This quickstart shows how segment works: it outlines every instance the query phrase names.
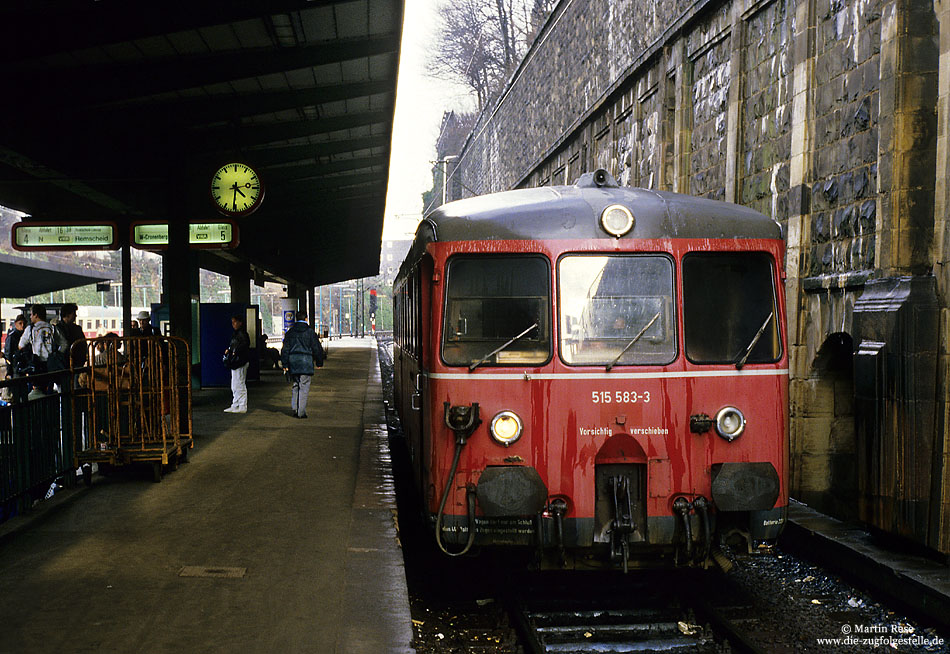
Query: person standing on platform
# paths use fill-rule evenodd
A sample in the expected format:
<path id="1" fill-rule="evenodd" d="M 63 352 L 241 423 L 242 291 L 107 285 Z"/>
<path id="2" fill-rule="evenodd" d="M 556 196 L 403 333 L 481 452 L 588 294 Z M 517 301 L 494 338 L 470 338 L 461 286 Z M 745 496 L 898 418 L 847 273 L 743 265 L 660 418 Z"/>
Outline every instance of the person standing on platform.
<path id="1" fill-rule="evenodd" d="M 80 326 L 76 324 L 78 307 L 75 303 L 68 303 L 61 306 L 61 318 L 56 327 L 67 342 L 67 350 L 72 367 L 77 368 L 85 366 L 88 356 L 85 336 Z M 77 342 L 82 343 L 73 348 L 73 344 Z"/>
<path id="2" fill-rule="evenodd" d="M 131 330 L 131 335 L 136 336 L 159 336 L 158 331 L 151 324 L 149 311 L 142 310 L 137 314 L 138 327 L 133 326 Z"/>
<path id="3" fill-rule="evenodd" d="M 296 322 L 290 327 L 285 335 L 280 355 L 280 360 L 284 370 L 289 376 L 292 383 L 291 406 L 295 418 L 307 418 L 306 409 L 310 386 L 316 367 L 322 367 L 324 358 L 323 348 L 316 334 L 306 321 L 306 313 L 299 310 L 296 314 Z"/>
<path id="4" fill-rule="evenodd" d="M 26 328 L 27 320 L 26 315 L 20 314 L 16 316 L 13 324 L 7 333 L 3 349 L 3 356 L 6 361 L 7 378 L 11 378 L 16 376 L 16 365 L 18 356 L 18 343 Z"/>
<path id="5" fill-rule="evenodd" d="M 24 366 L 24 358 L 32 356 L 31 352 L 21 352 L 18 347 L 18 343 L 26 328 L 28 320 L 24 314 L 18 314 L 7 334 L 3 349 L 3 356 L 6 362 L 6 379 L 23 376 L 21 370 Z M 26 388 L 22 385 L 16 385 L 11 388 L 3 389 L 4 399 L 12 399 L 16 401 L 24 401 L 26 396 Z"/>
<path id="6" fill-rule="evenodd" d="M 236 314 L 231 317 L 231 323 L 233 331 L 229 346 L 225 352 L 225 362 L 231 371 L 232 404 L 223 412 L 236 413 L 246 413 L 248 396 L 246 382 L 247 373 L 249 364 L 250 340 L 244 324 L 244 317 L 240 314 Z"/>
<path id="7" fill-rule="evenodd" d="M 18 343 L 18 350 L 32 349 L 33 373 L 38 374 L 47 373 L 49 359 L 54 350 L 59 350 L 64 343 L 46 319 L 46 306 L 42 304 L 34 304 L 31 308 L 30 319 L 31 325 L 25 330 Z M 53 383 L 49 381 L 42 384 L 37 388 L 47 394 L 52 392 Z"/>

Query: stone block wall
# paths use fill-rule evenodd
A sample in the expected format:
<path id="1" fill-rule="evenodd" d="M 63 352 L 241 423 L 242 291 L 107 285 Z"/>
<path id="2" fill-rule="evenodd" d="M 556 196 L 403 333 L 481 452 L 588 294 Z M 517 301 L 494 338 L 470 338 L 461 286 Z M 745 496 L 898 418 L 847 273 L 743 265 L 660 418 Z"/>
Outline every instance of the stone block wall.
<path id="1" fill-rule="evenodd" d="M 745 81 L 742 85 L 740 110 L 743 118 L 740 139 L 743 156 L 739 164 L 739 188 L 737 201 L 765 213 L 784 225 L 788 219 L 789 165 L 791 149 L 791 105 L 790 86 L 791 64 L 790 29 L 786 0 L 778 0 L 755 13 L 747 20 L 741 57 Z"/>
<path id="2" fill-rule="evenodd" d="M 877 0 L 857 0 L 847 3 L 842 0 L 817 0 L 817 47 L 813 85 L 814 99 L 814 180 L 811 202 L 812 240 L 807 275 L 812 276 L 872 269 L 874 265 L 876 213 L 881 32 L 881 2 Z"/>
<path id="3" fill-rule="evenodd" d="M 934 425 L 933 504 L 925 511 L 937 534 L 926 543 L 950 553 L 950 354 L 946 346 L 950 303 L 950 0 L 562 0 L 497 102 L 480 116 L 461 152 L 457 171 L 467 196 L 518 187 L 573 183 L 581 173 L 604 167 L 624 184 L 686 193 L 746 204 L 776 218 L 787 234 L 786 283 L 792 405 L 790 427 L 793 496 L 808 497 L 845 518 L 852 512 L 833 498 L 853 492 L 856 482 L 841 470 L 863 437 L 845 424 L 854 424 L 854 406 L 842 397 L 854 393 L 849 376 L 818 366 L 823 347 L 845 337 L 855 353 L 868 335 L 857 330 L 854 311 L 870 280 L 930 277 L 940 311 L 939 328 L 923 342 L 886 344 L 901 362 L 926 352 L 939 354 L 934 379 L 919 380 L 900 396 L 886 398 L 896 413 L 935 409 L 912 424 Z M 804 407 L 832 407 L 821 415 L 810 415 Z M 862 311 L 884 311 L 872 301 Z M 860 324 L 874 324 L 876 318 L 867 314 Z"/>
<path id="4" fill-rule="evenodd" d="M 722 5 L 712 16 L 700 22 L 696 29 L 687 32 L 684 45 L 687 62 L 682 71 L 689 95 L 684 100 L 684 109 L 688 111 L 689 137 L 685 142 L 688 183 L 686 191 L 692 195 L 724 201 L 726 193 L 726 173 L 728 113 L 733 77 L 731 53 L 735 36 L 729 30 L 731 25 L 728 5 Z"/>

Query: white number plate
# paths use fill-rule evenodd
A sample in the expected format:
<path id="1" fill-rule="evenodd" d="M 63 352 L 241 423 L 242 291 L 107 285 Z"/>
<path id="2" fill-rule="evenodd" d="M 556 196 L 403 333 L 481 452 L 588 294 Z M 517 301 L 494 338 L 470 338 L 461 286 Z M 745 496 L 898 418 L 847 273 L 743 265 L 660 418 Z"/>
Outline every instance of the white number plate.
<path id="1" fill-rule="evenodd" d="M 648 403 L 652 400 L 650 391 L 592 391 L 591 399 L 594 404 L 609 404 L 613 403 L 617 404 Z"/>

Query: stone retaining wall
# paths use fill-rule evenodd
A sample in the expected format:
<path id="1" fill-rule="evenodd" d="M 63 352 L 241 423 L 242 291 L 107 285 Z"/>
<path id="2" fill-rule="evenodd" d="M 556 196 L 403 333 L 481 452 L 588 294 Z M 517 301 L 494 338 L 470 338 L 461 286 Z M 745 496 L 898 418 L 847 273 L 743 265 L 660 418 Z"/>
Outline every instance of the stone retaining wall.
<path id="1" fill-rule="evenodd" d="M 841 517 L 858 517 L 860 503 L 841 503 L 840 497 L 859 492 L 864 472 L 846 475 L 848 457 L 872 447 L 876 439 L 920 439 L 931 445 L 927 490 L 899 499 L 914 508 L 911 524 L 887 516 L 881 526 L 950 553 L 950 381 L 950 336 L 948 332 L 950 173 L 950 0 L 742 0 L 730 1 L 562 0 L 498 101 L 482 114 L 461 152 L 455 173 L 466 196 L 528 186 L 571 183 L 583 172 L 604 167 L 624 184 L 675 191 L 741 203 L 773 216 L 785 229 L 791 388 L 791 492 Z M 862 420 L 854 430 L 854 372 L 872 351 L 894 363 L 862 400 L 890 415 L 932 413 L 920 419 L 871 428 Z M 894 280 L 874 288 L 911 288 L 895 306 L 879 300 L 860 303 L 861 324 L 885 342 L 884 349 L 860 348 L 871 336 L 855 331 L 855 309 L 870 280 Z M 915 311 L 917 301 L 940 316 L 932 330 L 916 329 L 912 338 L 883 318 L 887 312 Z M 829 349 L 838 350 L 846 343 L 845 362 L 831 369 L 820 364 Z M 906 368 L 921 357 L 931 357 L 939 365 Z M 912 433 L 907 425 L 932 425 L 932 434 Z M 906 475 L 923 474 L 921 460 L 908 465 Z M 894 392 L 893 385 L 910 374 L 915 380 Z M 906 491 L 896 487 L 875 490 L 895 496 Z M 861 517 L 874 522 L 873 510 L 861 508 Z"/>

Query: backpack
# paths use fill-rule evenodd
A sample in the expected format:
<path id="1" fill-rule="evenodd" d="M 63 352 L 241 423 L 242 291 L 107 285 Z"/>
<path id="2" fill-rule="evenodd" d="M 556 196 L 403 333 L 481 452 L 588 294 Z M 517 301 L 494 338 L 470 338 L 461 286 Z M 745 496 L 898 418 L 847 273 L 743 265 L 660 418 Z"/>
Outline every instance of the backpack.
<path id="1" fill-rule="evenodd" d="M 12 366 L 16 376 L 23 376 L 35 371 L 33 363 L 34 356 L 32 348 L 27 348 L 14 350 L 12 354 Z"/>
<path id="2" fill-rule="evenodd" d="M 325 357 L 325 353 L 321 343 L 319 339 L 315 339 L 314 356 L 314 365 L 318 368 L 323 366 Z"/>
<path id="3" fill-rule="evenodd" d="M 47 370 L 50 372 L 67 369 L 69 366 L 68 358 L 69 342 L 63 332 L 62 323 L 60 322 L 53 326 L 47 343 L 50 349 L 50 353 L 47 359 Z M 44 331 L 43 337 L 45 343 L 47 340 L 47 335 Z"/>

